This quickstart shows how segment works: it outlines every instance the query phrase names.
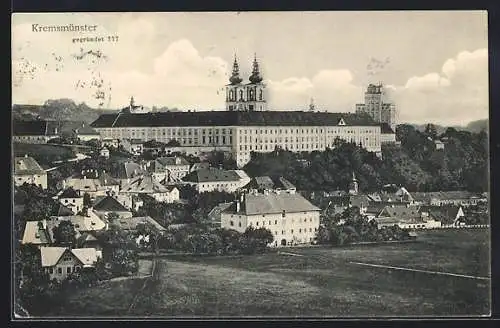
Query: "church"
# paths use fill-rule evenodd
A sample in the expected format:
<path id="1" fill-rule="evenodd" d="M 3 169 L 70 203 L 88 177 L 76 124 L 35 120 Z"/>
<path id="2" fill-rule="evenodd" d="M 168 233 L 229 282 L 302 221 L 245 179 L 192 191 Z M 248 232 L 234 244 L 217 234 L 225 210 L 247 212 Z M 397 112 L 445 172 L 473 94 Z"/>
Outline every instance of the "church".
<path id="1" fill-rule="evenodd" d="M 333 147 L 337 138 L 353 143 L 379 155 L 381 151 L 381 126 L 368 113 L 362 112 L 357 113 L 317 111 L 312 103 L 309 110 L 276 111 L 268 109 L 265 83 L 259 67 L 259 63 L 255 55 L 251 73 L 245 82 L 241 75 L 238 61 L 235 56 L 231 74 L 226 88 L 225 111 L 188 111 L 139 113 L 132 100 L 129 107 L 117 114 L 103 114 L 90 125 L 101 134 L 102 138 L 111 139 L 139 139 L 145 142 L 152 140 L 165 143 L 175 140 L 189 153 L 195 153 L 211 149 L 215 149 L 230 153 L 240 168 L 244 166 L 250 161 L 252 153 L 266 153 L 281 149 L 297 152 L 305 152 L 320 151 Z"/>
<path id="2" fill-rule="evenodd" d="M 240 77 L 239 66 L 236 56 L 235 55 L 232 73 L 227 86 L 226 84 L 226 111 L 263 111 L 267 110 L 267 106 L 265 94 L 265 85 L 263 82 L 263 78 L 260 73 L 259 64 L 255 54 L 252 72 L 248 79 L 248 83 L 244 83 L 243 79 Z"/>

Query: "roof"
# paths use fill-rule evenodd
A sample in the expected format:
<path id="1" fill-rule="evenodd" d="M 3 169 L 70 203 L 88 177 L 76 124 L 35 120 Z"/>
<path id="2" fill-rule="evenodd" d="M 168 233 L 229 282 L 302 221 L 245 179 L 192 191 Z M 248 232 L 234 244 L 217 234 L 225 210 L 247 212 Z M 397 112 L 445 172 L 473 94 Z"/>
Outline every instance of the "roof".
<path id="1" fill-rule="evenodd" d="M 77 231 L 81 232 L 102 230 L 106 228 L 106 223 L 100 219 L 96 214 L 90 217 L 78 215 L 73 215 L 71 216 L 62 216 L 52 217 L 48 222 L 54 226 L 57 226 L 60 222 L 65 221 L 70 221 L 73 225 Z"/>
<path id="2" fill-rule="evenodd" d="M 13 120 L 12 130 L 12 134 L 16 136 L 58 136 L 57 126 L 57 121 L 37 120 L 23 121 L 17 120 Z"/>
<path id="3" fill-rule="evenodd" d="M 275 176 L 259 176 L 254 178 L 243 188 L 252 189 L 256 189 L 261 190 L 265 189 L 272 190 L 286 190 L 295 189 L 295 186 L 283 177 Z"/>
<path id="4" fill-rule="evenodd" d="M 429 201 L 432 199 L 444 200 L 457 199 L 470 199 L 476 197 L 480 198 L 482 195 L 478 193 L 474 193 L 466 191 L 441 191 L 437 192 L 416 192 L 412 193 L 413 199 L 420 201 Z"/>
<path id="5" fill-rule="evenodd" d="M 146 173 L 146 171 L 138 164 L 134 162 L 130 161 L 129 162 L 125 162 L 120 165 L 118 172 L 118 178 L 121 179 L 127 179 L 135 177 L 142 174 Z"/>
<path id="6" fill-rule="evenodd" d="M 331 203 L 338 206 L 355 206 L 359 208 L 368 206 L 370 202 L 370 200 L 367 196 L 362 194 L 357 195 L 353 195 L 345 194 L 347 195 L 335 196 L 331 198 Z"/>
<path id="7" fill-rule="evenodd" d="M 51 243 L 50 235 L 48 234 L 47 230 L 43 228 L 43 221 L 26 221 L 25 228 L 22 240 L 22 244 L 47 244 Z"/>
<path id="8" fill-rule="evenodd" d="M 113 178 L 110 174 L 104 171 L 99 174 L 98 179 L 101 186 L 113 186 L 120 185 L 120 183 L 117 179 Z"/>
<path id="9" fill-rule="evenodd" d="M 214 168 L 210 168 L 206 169 L 201 169 L 191 172 L 182 179 L 185 181 L 198 183 L 203 182 L 231 181 L 238 181 L 241 179 L 240 175 L 233 170 L 225 170 Z"/>
<path id="10" fill-rule="evenodd" d="M 337 125 L 342 118 L 346 125 L 355 126 L 380 126 L 367 113 L 343 113 L 321 112 L 291 111 L 252 111 L 248 112 L 236 111 L 194 111 L 192 112 L 155 112 L 140 114 L 130 114 L 126 113 L 110 114 L 103 114 L 90 125 L 95 128 L 124 127 L 150 127 L 173 126 L 266 126 L 270 125 L 289 126 L 326 126 Z"/>
<path id="11" fill-rule="evenodd" d="M 65 206 L 62 204 L 57 204 L 53 211 L 50 213 L 57 216 L 71 216 L 75 214 L 71 209 L 66 206 Z"/>
<path id="12" fill-rule="evenodd" d="M 81 261 L 84 266 L 86 265 L 91 266 L 96 262 L 97 262 L 97 252 L 95 248 L 78 248 L 76 249 L 72 249 L 71 252 Z"/>
<path id="13" fill-rule="evenodd" d="M 123 186 L 120 192 L 125 193 L 165 193 L 170 191 L 159 182 L 154 179 L 151 175 L 145 175 L 141 176 L 135 178 L 129 183 Z"/>
<path id="14" fill-rule="evenodd" d="M 291 213 L 314 211 L 320 211 L 320 209 L 312 204 L 299 194 L 281 193 L 271 193 L 267 194 L 246 194 L 243 203 L 240 208 L 240 212 L 236 212 L 236 204 L 234 203 L 223 212 L 236 213 L 241 213 L 247 215 L 272 214 L 282 213 L 283 211 Z"/>
<path id="15" fill-rule="evenodd" d="M 166 230 L 165 228 L 152 218 L 148 216 L 143 216 L 145 217 L 137 217 L 125 218 L 118 220 L 117 219 L 114 223 L 121 229 L 126 230 L 136 230 L 138 225 L 143 224 L 149 224 L 153 226 L 157 231 L 162 232 Z"/>
<path id="16" fill-rule="evenodd" d="M 185 158 L 178 156 L 174 156 L 176 157 L 160 157 L 155 160 L 156 161 L 162 165 L 164 166 L 177 165 L 189 165 L 189 163 Z"/>
<path id="17" fill-rule="evenodd" d="M 381 128 L 381 134 L 395 134 L 395 133 L 391 127 L 388 123 L 382 123 L 380 124 Z"/>
<path id="18" fill-rule="evenodd" d="M 203 162 L 199 163 L 194 163 L 191 168 L 191 171 L 196 171 L 202 169 L 208 169 L 210 167 L 210 163 L 208 162 Z"/>
<path id="19" fill-rule="evenodd" d="M 108 212 L 128 212 L 128 209 L 126 208 L 121 204 L 114 198 L 110 196 L 105 196 L 107 197 L 102 198 L 98 203 L 94 204 L 93 209 L 97 211 Z"/>
<path id="20" fill-rule="evenodd" d="M 419 207 L 415 206 L 410 206 L 401 205 L 397 206 L 385 206 L 379 215 L 381 217 L 388 217 L 395 218 L 399 220 L 411 220 L 420 219 Z"/>
<path id="21" fill-rule="evenodd" d="M 88 124 L 86 122 L 78 121 L 60 121 L 62 122 L 57 122 L 59 127 L 60 132 L 74 132 L 78 134 L 79 135 L 99 135 L 99 133 Z"/>
<path id="22" fill-rule="evenodd" d="M 421 206 L 419 210 L 421 212 L 427 212 L 430 216 L 439 221 L 449 223 L 447 222 L 452 222 L 456 219 L 461 206 L 457 205 L 445 205 L 443 206 Z"/>
<path id="23" fill-rule="evenodd" d="M 71 187 L 76 190 L 82 191 L 93 192 L 97 191 L 99 186 L 99 181 L 96 179 L 84 178 L 86 179 L 80 178 L 75 178 L 74 177 L 67 179 L 65 183 L 67 187 Z"/>
<path id="24" fill-rule="evenodd" d="M 42 247 L 40 248 L 42 267 L 48 267 L 55 266 L 58 262 L 61 257 L 68 249 L 65 247 Z"/>
<path id="25" fill-rule="evenodd" d="M 220 214 L 224 211 L 228 209 L 233 203 L 221 203 L 216 206 L 209 212 L 207 216 L 212 220 L 220 220 Z"/>
<path id="26" fill-rule="evenodd" d="M 36 174 L 46 174 L 46 173 L 35 159 L 29 156 L 24 156 L 26 157 L 15 157 L 14 173 L 15 175 Z"/>
<path id="27" fill-rule="evenodd" d="M 59 197 L 60 198 L 80 198 L 79 194 L 73 188 L 69 187 L 70 188 L 65 189 Z"/>

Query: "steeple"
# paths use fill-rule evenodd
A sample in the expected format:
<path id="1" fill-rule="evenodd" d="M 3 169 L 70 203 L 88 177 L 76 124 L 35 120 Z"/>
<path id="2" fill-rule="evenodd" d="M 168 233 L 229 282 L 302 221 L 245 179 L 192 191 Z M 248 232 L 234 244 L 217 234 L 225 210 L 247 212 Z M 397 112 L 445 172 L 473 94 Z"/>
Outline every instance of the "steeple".
<path id="1" fill-rule="evenodd" d="M 130 107 L 133 108 L 135 103 L 133 95 L 130 100 Z"/>
<path id="2" fill-rule="evenodd" d="M 239 75 L 239 66 L 237 60 L 236 55 L 234 56 L 233 69 L 232 74 L 229 80 L 232 85 L 234 85 L 238 84 L 242 82 L 242 80 Z"/>
<path id="3" fill-rule="evenodd" d="M 252 74 L 249 78 L 250 82 L 254 84 L 259 83 L 263 80 L 263 79 L 260 74 L 259 65 L 257 59 L 256 54 L 254 54 L 254 58 L 253 65 Z"/>
<path id="4" fill-rule="evenodd" d="M 313 112 L 314 110 L 315 112 L 315 107 L 314 100 L 312 97 L 310 103 L 309 107 L 309 111 Z"/>

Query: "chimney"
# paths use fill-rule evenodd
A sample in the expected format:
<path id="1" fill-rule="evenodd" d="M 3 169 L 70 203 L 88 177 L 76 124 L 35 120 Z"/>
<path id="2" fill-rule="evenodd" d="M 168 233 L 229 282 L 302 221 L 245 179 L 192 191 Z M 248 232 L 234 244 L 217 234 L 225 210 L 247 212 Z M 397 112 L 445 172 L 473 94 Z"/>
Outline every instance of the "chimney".
<path id="1" fill-rule="evenodd" d="M 26 155 L 23 157 L 28 158 L 28 154 L 24 154 Z"/>
<path id="2" fill-rule="evenodd" d="M 47 228 L 47 221 L 45 218 L 42 222 L 43 228 L 45 231 Z"/>
<path id="3" fill-rule="evenodd" d="M 237 200 L 236 203 L 236 213 L 239 213 L 241 208 L 241 204 L 240 200 Z"/>

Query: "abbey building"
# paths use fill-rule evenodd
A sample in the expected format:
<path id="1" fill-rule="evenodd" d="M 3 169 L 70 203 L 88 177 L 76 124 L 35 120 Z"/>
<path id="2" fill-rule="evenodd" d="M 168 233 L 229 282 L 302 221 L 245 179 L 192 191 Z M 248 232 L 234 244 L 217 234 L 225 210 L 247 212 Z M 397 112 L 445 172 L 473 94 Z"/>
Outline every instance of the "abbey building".
<path id="1" fill-rule="evenodd" d="M 226 111 L 191 111 L 139 113 L 132 111 L 122 111 L 116 114 L 103 114 L 90 125 L 99 132 L 102 138 L 119 140 L 128 139 L 138 139 L 145 142 L 152 140 L 166 143 L 175 139 L 189 154 L 197 153 L 192 149 L 207 150 L 218 150 L 230 153 L 236 161 L 238 167 L 242 167 L 250 161 L 252 152 L 261 153 L 271 152 L 278 148 L 298 152 L 320 151 L 333 147 L 337 138 L 356 144 L 371 152 L 381 154 L 381 125 L 366 112 L 349 113 L 319 112 L 312 107 L 307 111 L 275 111 L 267 109 L 266 88 L 257 60 L 255 57 L 251 74 L 245 83 L 240 75 L 238 61 L 234 61 L 232 73 L 226 88 Z"/>

